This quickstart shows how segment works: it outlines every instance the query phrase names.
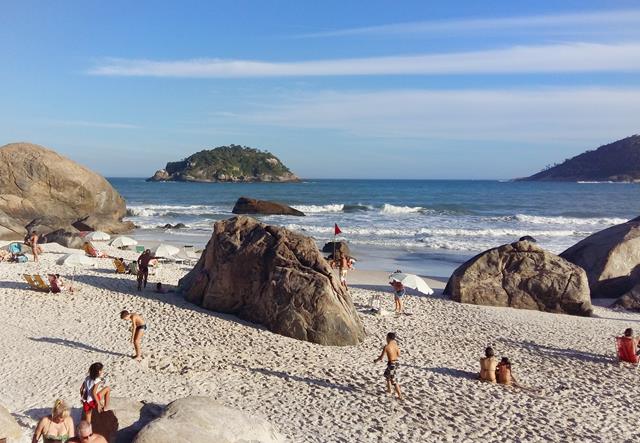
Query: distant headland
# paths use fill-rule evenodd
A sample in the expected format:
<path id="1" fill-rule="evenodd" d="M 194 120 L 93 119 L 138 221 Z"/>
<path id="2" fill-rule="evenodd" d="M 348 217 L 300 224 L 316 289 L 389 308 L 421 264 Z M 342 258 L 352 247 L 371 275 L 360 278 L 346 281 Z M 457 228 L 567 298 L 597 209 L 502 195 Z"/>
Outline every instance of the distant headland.
<path id="1" fill-rule="evenodd" d="M 640 135 L 634 135 L 583 153 L 558 164 L 548 166 L 544 170 L 529 177 L 516 179 L 520 181 L 571 181 L 575 182 L 582 181 L 607 182 L 640 182 Z"/>
<path id="2" fill-rule="evenodd" d="M 146 181 L 174 181 L 197 182 L 297 182 L 301 180 L 274 155 L 267 151 L 232 144 L 198 152 L 181 161 L 167 163 L 165 169 L 159 170 Z"/>

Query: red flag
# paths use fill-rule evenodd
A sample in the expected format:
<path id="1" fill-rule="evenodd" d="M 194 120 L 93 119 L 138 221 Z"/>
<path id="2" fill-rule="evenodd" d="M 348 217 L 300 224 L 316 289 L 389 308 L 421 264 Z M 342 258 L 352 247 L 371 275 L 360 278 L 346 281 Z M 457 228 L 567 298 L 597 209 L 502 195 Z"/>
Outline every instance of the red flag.
<path id="1" fill-rule="evenodd" d="M 342 232 L 336 223 L 335 225 L 334 223 L 334 235 L 336 235 L 336 236 L 342 233 Z"/>

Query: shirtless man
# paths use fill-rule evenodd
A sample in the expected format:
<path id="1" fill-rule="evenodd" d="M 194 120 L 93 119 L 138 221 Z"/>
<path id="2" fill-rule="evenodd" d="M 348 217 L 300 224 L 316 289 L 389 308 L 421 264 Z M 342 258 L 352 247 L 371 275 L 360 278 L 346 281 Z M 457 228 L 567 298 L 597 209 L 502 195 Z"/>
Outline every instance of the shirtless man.
<path id="1" fill-rule="evenodd" d="M 491 347 L 487 347 L 485 351 L 485 357 L 480 358 L 480 368 L 481 368 L 479 376 L 480 380 L 487 381 L 492 383 L 496 383 L 496 370 L 498 362 L 495 356 L 494 351 Z"/>
<path id="2" fill-rule="evenodd" d="M 391 386 L 394 386 L 397 397 L 401 400 L 403 399 L 399 384 L 395 379 L 397 370 L 399 365 L 398 361 L 400 354 L 400 350 L 396 340 L 396 334 L 393 332 L 389 332 L 386 337 L 387 344 L 384 347 L 379 357 L 373 361 L 375 363 L 380 362 L 386 354 L 387 358 L 387 367 L 384 373 L 384 376 L 386 380 L 387 392 L 391 394 Z"/>
<path id="3" fill-rule="evenodd" d="M 133 358 L 137 361 L 141 361 L 142 356 L 141 347 L 141 341 L 145 331 L 148 329 L 143 318 L 140 314 L 132 313 L 124 309 L 120 314 L 121 319 L 131 321 L 131 333 L 132 331 L 131 342 L 133 343 L 135 354 L 132 358 Z"/>
<path id="4" fill-rule="evenodd" d="M 106 439 L 102 435 L 94 433 L 92 430 L 92 425 L 88 422 L 83 420 L 79 423 L 78 428 L 77 436 L 67 441 L 70 443 L 108 443 Z"/>
<path id="5" fill-rule="evenodd" d="M 29 240 L 30 247 L 32 248 L 32 252 L 34 257 L 34 261 L 37 262 L 39 261 L 39 253 L 41 252 L 41 248 L 38 245 L 39 238 L 36 231 L 33 231 Z"/>
<path id="6" fill-rule="evenodd" d="M 151 251 L 148 249 L 141 254 L 137 260 L 138 268 L 137 280 L 138 284 L 138 291 L 141 291 L 143 286 L 146 288 L 148 278 L 149 268 L 149 264 L 152 259 Z"/>
<path id="7" fill-rule="evenodd" d="M 347 275 L 349 267 L 349 263 L 347 257 L 343 254 L 340 255 L 339 264 L 340 282 L 342 286 L 346 289 L 348 289 L 347 282 Z"/>

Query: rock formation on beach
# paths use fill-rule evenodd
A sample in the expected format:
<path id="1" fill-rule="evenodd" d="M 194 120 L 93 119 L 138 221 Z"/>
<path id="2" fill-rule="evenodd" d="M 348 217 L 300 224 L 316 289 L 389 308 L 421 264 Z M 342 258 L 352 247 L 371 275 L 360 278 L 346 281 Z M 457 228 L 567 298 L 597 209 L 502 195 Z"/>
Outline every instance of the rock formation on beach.
<path id="1" fill-rule="evenodd" d="M 94 432 L 103 436 L 110 442 L 131 442 L 138 432 L 147 424 L 161 415 L 163 411 L 163 406 L 120 397 L 111 397 L 110 406 L 110 410 L 99 413 L 94 411 L 91 422 L 93 431 Z"/>
<path id="2" fill-rule="evenodd" d="M 269 152 L 236 145 L 221 146 L 214 149 L 201 151 L 192 155 L 181 161 L 167 163 L 165 169 L 158 170 L 148 181 L 179 181 L 202 182 L 296 182 L 300 179 L 275 156 Z"/>
<path id="3" fill-rule="evenodd" d="M 280 227 L 266 225 L 246 216 L 240 216 L 215 223 L 213 235 L 195 268 L 179 281 L 179 288 L 188 300 L 214 311 L 233 314 L 245 320 L 263 325 L 273 332 L 298 339 L 325 345 L 355 345 L 362 341 L 365 335 L 362 323 L 355 309 L 349 294 L 341 285 L 312 239 Z"/>
<path id="4" fill-rule="evenodd" d="M 611 307 L 617 308 L 621 308 L 629 311 L 636 312 L 640 312 L 640 282 L 630 290 L 630 291 L 623 295 L 614 302 Z"/>
<path id="5" fill-rule="evenodd" d="M 619 224 L 595 233 L 584 239 L 560 254 L 565 259 L 583 268 L 586 272 L 590 285 L 592 298 L 617 298 L 631 290 L 636 284 L 640 283 L 640 216 L 625 223 Z"/>
<path id="6" fill-rule="evenodd" d="M 61 229 L 78 232 L 78 228 L 73 226 L 80 223 L 93 229 L 114 233 L 124 232 L 132 228 L 132 224 L 122 221 L 126 211 L 125 202 L 118 192 L 101 176 L 53 151 L 37 145 L 26 143 L 14 143 L 0 147 L 0 239 L 21 239 L 27 234 L 26 225 L 42 234 Z"/>
<path id="7" fill-rule="evenodd" d="M 240 197 L 235 204 L 232 212 L 235 214 L 250 214 L 273 215 L 281 215 L 304 216 L 306 215 L 304 213 L 291 207 L 281 203 L 268 201 L 258 200 L 246 197 Z"/>
<path id="8" fill-rule="evenodd" d="M 227 407 L 208 397 L 188 397 L 171 402 L 160 417 L 146 425 L 136 436 L 132 443 L 174 443 L 187 441 L 193 443 L 282 443 L 286 441 L 269 422 L 262 418 L 250 415 L 242 411 Z"/>
<path id="9" fill-rule="evenodd" d="M 348 243 L 344 241 L 337 241 L 335 242 L 331 241 L 324 244 L 322 251 L 324 253 L 329 253 L 331 258 L 333 258 L 334 248 L 335 245 L 335 251 L 336 257 L 340 257 L 343 255 L 347 257 L 351 257 L 351 252 Z"/>
<path id="10" fill-rule="evenodd" d="M 21 441 L 21 439 L 23 434 L 22 429 L 18 424 L 15 419 L 9 411 L 4 407 L 0 404 L 0 442 L 2 438 L 7 438 L 9 443 Z"/>
<path id="11" fill-rule="evenodd" d="M 591 305 L 587 278 L 583 269 L 559 257 L 544 250 L 534 243 L 527 241 L 519 241 L 486 251 L 474 257 L 459 267 L 450 278 L 444 292 L 457 302 L 494 306 L 499 306 L 587 316 L 591 314 Z"/>
<path id="12" fill-rule="evenodd" d="M 524 181 L 601 181 L 628 182 L 640 182 L 640 135 L 634 135 L 624 139 L 608 144 L 566 160 L 562 163 L 547 167 L 542 171 L 526 178 L 517 179 Z"/>

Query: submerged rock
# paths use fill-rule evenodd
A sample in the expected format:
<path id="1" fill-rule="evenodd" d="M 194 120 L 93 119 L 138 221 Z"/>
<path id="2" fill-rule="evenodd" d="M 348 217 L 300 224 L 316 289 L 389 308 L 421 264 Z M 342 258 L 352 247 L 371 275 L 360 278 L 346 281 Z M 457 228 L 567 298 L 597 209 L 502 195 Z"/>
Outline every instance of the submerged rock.
<path id="1" fill-rule="evenodd" d="M 444 293 L 459 302 L 492 306 L 500 306 L 588 316 L 592 311 L 587 278 L 583 269 L 541 248 L 534 243 L 527 241 L 520 241 L 483 252 L 465 263 L 455 271 L 449 280 Z"/>
<path id="2" fill-rule="evenodd" d="M 237 201 L 232 211 L 235 214 L 251 214 L 274 215 L 283 215 L 304 216 L 304 213 L 291 207 L 281 203 L 275 202 L 258 200 L 241 196 Z"/>
<path id="3" fill-rule="evenodd" d="M 266 225 L 248 217 L 242 216 L 216 222 L 212 236 L 198 263 L 192 271 L 179 281 L 179 287 L 187 299 L 210 310 L 233 314 L 245 320 L 264 325 L 270 330 L 279 334 L 324 345 L 355 345 L 362 341 L 365 335 L 363 326 L 348 293 L 341 285 L 312 239 L 280 227 Z"/>
<path id="4" fill-rule="evenodd" d="M 565 259 L 583 268 L 586 272 L 591 290 L 591 296 L 595 298 L 617 298 L 630 291 L 636 284 L 640 283 L 640 217 L 624 223 L 619 224 L 595 233 L 584 239 L 559 255 Z"/>

